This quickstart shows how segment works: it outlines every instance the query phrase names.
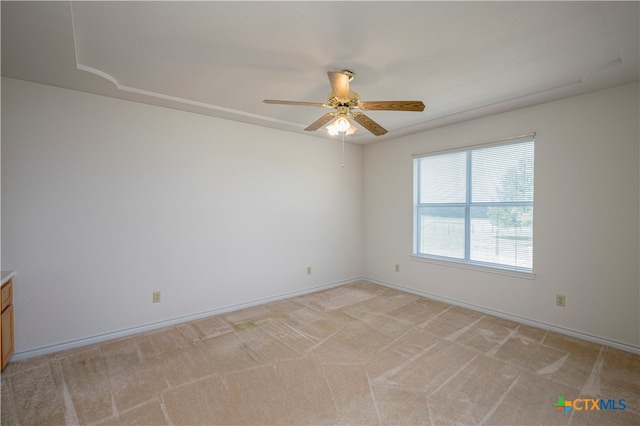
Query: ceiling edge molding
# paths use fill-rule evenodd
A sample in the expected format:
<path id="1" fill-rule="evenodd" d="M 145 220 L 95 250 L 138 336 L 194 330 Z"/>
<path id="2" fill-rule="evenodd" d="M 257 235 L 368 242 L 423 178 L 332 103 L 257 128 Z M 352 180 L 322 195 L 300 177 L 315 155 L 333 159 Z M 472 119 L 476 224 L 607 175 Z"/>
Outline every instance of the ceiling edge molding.
<path id="1" fill-rule="evenodd" d="M 604 64 L 599 67 L 592 70 L 587 71 L 583 76 L 582 81 L 588 80 L 594 76 L 604 71 L 614 68 L 622 66 L 624 62 L 619 54 L 615 60 L 612 60 Z"/>
<path id="2" fill-rule="evenodd" d="M 88 66 L 80 63 L 78 56 L 78 47 L 75 20 L 75 16 L 72 2 L 68 2 L 70 11 L 73 40 L 73 44 L 76 68 L 82 71 L 88 72 L 107 80 L 115 86 L 117 90 L 139 95 L 146 96 L 190 106 L 251 118 L 263 121 L 297 128 L 301 129 L 305 127 L 304 125 L 283 120 L 277 119 L 233 109 L 218 106 L 207 103 L 146 90 L 124 85 L 119 82 L 115 77 L 108 73 L 93 67 Z"/>
<path id="3" fill-rule="evenodd" d="M 76 65 L 77 69 L 83 71 L 91 73 L 109 81 L 119 90 L 139 95 L 152 97 L 172 102 L 176 102 L 181 104 L 203 108 L 210 110 L 233 114 L 269 122 L 292 126 L 299 128 L 305 127 L 297 123 L 276 119 L 242 111 L 218 106 L 202 102 L 184 98 L 177 97 L 165 94 L 137 88 L 120 84 L 116 78 L 109 74 L 98 69 L 84 65 L 76 61 Z"/>
<path id="4" fill-rule="evenodd" d="M 581 85 L 583 80 L 577 80 L 566 83 L 565 83 L 552 87 L 534 91 L 499 100 L 450 114 L 447 114 L 435 117 L 422 123 L 403 127 L 406 128 L 419 128 L 421 124 L 426 124 L 440 120 L 451 118 L 490 108 L 499 108 L 505 105 L 508 111 L 510 104 L 516 101 L 523 100 L 531 97 L 540 96 L 553 91 L 567 89 Z"/>

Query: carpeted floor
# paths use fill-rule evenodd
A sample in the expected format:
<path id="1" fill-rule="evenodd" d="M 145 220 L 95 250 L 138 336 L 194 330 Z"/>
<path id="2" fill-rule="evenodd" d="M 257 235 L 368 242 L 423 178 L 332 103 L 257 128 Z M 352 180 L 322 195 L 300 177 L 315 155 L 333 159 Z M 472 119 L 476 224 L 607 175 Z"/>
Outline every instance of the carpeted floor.
<path id="1" fill-rule="evenodd" d="M 640 356 L 368 283 L 362 282 L 121 339 L 9 364 L 2 373 L 2 425 L 112 424 L 177 425 L 240 424 L 588 424 L 640 424 Z M 560 397 L 574 406 L 566 414 L 556 406 Z"/>

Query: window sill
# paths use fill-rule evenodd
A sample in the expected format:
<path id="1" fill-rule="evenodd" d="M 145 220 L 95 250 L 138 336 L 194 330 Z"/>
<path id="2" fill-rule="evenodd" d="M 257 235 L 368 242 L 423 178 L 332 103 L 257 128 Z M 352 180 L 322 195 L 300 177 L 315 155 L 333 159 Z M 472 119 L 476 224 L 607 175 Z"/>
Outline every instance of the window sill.
<path id="1" fill-rule="evenodd" d="M 437 264 L 439 265 L 459 268 L 479 271 L 489 273 L 512 276 L 528 279 L 536 279 L 536 274 L 533 272 L 529 272 L 513 270 L 468 263 L 460 261 L 439 259 L 423 256 L 415 255 L 411 255 L 410 259 L 414 261 Z"/>

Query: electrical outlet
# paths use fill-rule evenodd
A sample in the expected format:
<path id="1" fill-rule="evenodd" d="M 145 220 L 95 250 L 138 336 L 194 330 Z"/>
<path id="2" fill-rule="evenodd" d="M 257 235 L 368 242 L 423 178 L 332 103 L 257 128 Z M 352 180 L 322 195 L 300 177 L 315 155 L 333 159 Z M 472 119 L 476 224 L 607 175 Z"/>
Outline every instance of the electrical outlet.
<path id="1" fill-rule="evenodd" d="M 154 291 L 153 294 L 153 303 L 159 303 L 161 300 L 161 292 L 159 291 Z"/>
<path id="2" fill-rule="evenodd" d="M 307 275 L 310 275 L 311 273 L 311 266 L 308 266 L 307 269 Z"/>
<path id="3" fill-rule="evenodd" d="M 395 272 L 400 272 L 400 266 L 401 265 L 397 264 L 395 266 Z"/>
<path id="4" fill-rule="evenodd" d="M 557 294 L 556 297 L 556 305 L 561 307 L 565 307 L 565 301 L 566 303 L 565 296 L 566 295 L 558 294 Z"/>

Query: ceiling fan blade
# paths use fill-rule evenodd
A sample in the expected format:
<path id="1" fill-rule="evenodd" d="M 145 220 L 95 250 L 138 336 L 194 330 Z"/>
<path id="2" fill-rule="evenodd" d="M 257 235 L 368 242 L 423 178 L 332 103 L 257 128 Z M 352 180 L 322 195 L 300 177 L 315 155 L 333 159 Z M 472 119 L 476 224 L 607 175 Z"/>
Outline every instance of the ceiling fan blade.
<path id="1" fill-rule="evenodd" d="M 353 119 L 364 127 L 376 136 L 380 136 L 386 134 L 387 130 L 385 129 L 366 115 L 362 113 L 357 112 L 353 112 L 352 115 Z"/>
<path id="2" fill-rule="evenodd" d="M 288 105 L 303 106 L 324 107 L 328 107 L 328 105 L 322 103 L 312 102 L 304 102 L 294 101 L 278 100 L 266 99 L 262 102 L 269 104 L 277 104 Z"/>
<path id="3" fill-rule="evenodd" d="M 349 99 L 349 76 L 341 72 L 336 72 L 330 71 L 327 72 L 332 89 L 338 101 L 343 102 L 347 102 Z"/>
<path id="4" fill-rule="evenodd" d="M 361 103 L 362 109 L 367 110 L 381 110 L 404 111 L 415 111 L 419 112 L 424 110 L 425 106 L 422 101 L 369 101 Z"/>
<path id="5" fill-rule="evenodd" d="M 308 131 L 313 131 L 317 130 L 329 122 L 335 117 L 335 113 L 327 113 L 311 124 L 306 128 L 303 130 Z"/>

